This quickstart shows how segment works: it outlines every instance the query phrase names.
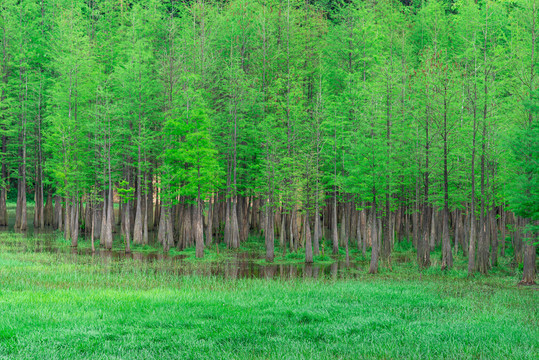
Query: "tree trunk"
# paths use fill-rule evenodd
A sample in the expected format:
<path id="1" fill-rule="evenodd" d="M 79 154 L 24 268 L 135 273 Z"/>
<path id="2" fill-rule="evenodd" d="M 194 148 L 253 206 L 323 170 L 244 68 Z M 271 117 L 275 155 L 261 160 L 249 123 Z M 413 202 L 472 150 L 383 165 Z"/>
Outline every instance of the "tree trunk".
<path id="1" fill-rule="evenodd" d="M 287 226 L 286 228 L 287 223 L 286 221 L 287 215 L 281 212 L 281 221 L 280 240 L 280 245 L 282 249 L 283 253 L 283 258 L 284 258 L 286 254 L 287 240 L 287 230 L 286 232 Z"/>
<path id="2" fill-rule="evenodd" d="M 134 225 L 133 232 L 133 244 L 143 244 L 143 226 L 142 221 L 143 223 L 142 205 L 141 176 L 140 165 L 137 170 L 138 174 L 136 181 L 136 204 Z M 139 163 L 140 161 L 140 146 L 139 148 Z"/>
<path id="3" fill-rule="evenodd" d="M 524 256 L 523 273 L 523 277 L 520 284 L 525 285 L 534 285 L 535 283 L 536 271 L 537 273 L 536 264 L 536 246 L 533 245 L 532 240 L 528 240 L 525 245 Z"/>
<path id="4" fill-rule="evenodd" d="M 501 256 L 505 258 L 505 250 L 506 230 L 506 213 L 505 206 L 501 206 L 500 209 L 501 216 L 500 221 L 501 239 L 500 237 Z"/>
<path id="5" fill-rule="evenodd" d="M 265 255 L 266 262 L 273 262 L 274 258 L 274 222 L 275 218 L 273 212 L 273 207 L 272 203 L 271 198 L 267 201 L 265 208 L 265 218 L 264 223 L 265 229 L 264 233 L 265 237 L 266 257 Z"/>
<path id="6" fill-rule="evenodd" d="M 432 215 L 429 228 L 430 232 L 429 241 L 429 251 L 434 251 L 436 246 L 437 238 L 439 234 L 437 231 L 438 216 L 438 212 L 436 209 L 432 209 L 431 213 Z"/>
<path id="7" fill-rule="evenodd" d="M 489 213 L 490 213 L 489 218 L 489 224 L 491 244 L 492 249 L 491 256 L 491 262 L 492 266 L 497 266 L 498 264 L 498 237 L 497 232 L 498 234 L 496 223 L 496 211 L 494 206 Z"/>
<path id="8" fill-rule="evenodd" d="M 18 192 L 16 208 L 16 217 L 15 230 L 26 231 L 27 227 L 27 217 L 26 194 L 26 176 L 24 170 L 20 170 L 19 173 L 22 178 L 18 182 Z"/>
<path id="9" fill-rule="evenodd" d="M 449 224 L 449 208 L 448 163 L 448 144 L 447 146 L 448 138 L 447 115 L 447 106 L 448 106 L 445 94 L 444 92 L 444 114 L 443 138 L 444 142 L 443 151 L 444 194 L 444 199 L 442 235 L 442 262 L 441 266 L 442 270 L 451 269 L 453 265 L 453 257 L 451 247 L 449 231 L 450 233 Z"/>
<path id="10" fill-rule="evenodd" d="M 253 198 L 251 210 L 251 226 L 254 232 L 257 233 L 260 231 L 260 208 L 259 210 L 260 204 L 260 200 L 257 196 L 256 198 Z"/>
<path id="11" fill-rule="evenodd" d="M 357 218 L 356 235 L 357 247 L 358 251 L 361 251 L 362 249 L 363 242 L 364 240 L 362 234 L 362 229 L 361 231 L 362 226 L 361 221 L 362 223 L 361 214 L 361 213 L 363 210 L 357 212 Z"/>
<path id="12" fill-rule="evenodd" d="M 142 206 L 143 224 L 143 235 L 142 242 L 145 246 L 149 243 L 148 224 L 148 218 L 152 212 L 152 209 L 149 201 L 149 197 L 146 194 L 142 196 L 142 201 L 144 202 Z M 145 173 L 144 178 L 144 185 L 147 192 L 148 190 L 147 183 L 146 181 L 147 177 L 147 173 Z"/>
<path id="13" fill-rule="evenodd" d="M 418 242 L 418 263 L 421 268 L 428 268 L 430 265 L 430 247 L 429 240 L 431 217 L 431 207 L 425 204 L 423 208 L 423 212 L 422 217 L 423 217 L 422 234 Z"/>
<path id="14" fill-rule="evenodd" d="M 78 246 L 79 224 L 79 209 L 77 197 L 75 196 L 72 200 L 73 204 L 71 205 L 70 218 L 71 242 L 71 246 L 75 248 L 76 247 Z"/>
<path id="15" fill-rule="evenodd" d="M 70 239 L 71 235 L 71 225 L 72 227 L 71 218 L 71 210 L 72 204 L 70 204 L 69 196 L 65 196 L 65 210 L 63 214 L 65 228 L 64 229 L 64 238 L 67 242 Z"/>
<path id="16" fill-rule="evenodd" d="M 109 159 L 109 184 L 108 195 L 106 199 L 105 198 L 106 204 L 106 216 L 105 223 L 101 225 L 104 227 L 103 242 L 106 250 L 112 250 L 113 240 L 113 234 L 112 236 L 113 228 L 113 210 L 114 212 L 113 203 L 112 176 L 111 172 L 110 163 L 110 156 Z"/>
<path id="17" fill-rule="evenodd" d="M 94 231 L 95 227 L 95 220 L 97 215 L 96 208 L 95 204 L 92 203 L 91 210 L 92 208 L 91 221 L 91 233 L 90 237 L 91 243 L 91 249 L 92 253 L 95 253 L 95 239 L 94 241 L 95 233 Z"/>
<path id="18" fill-rule="evenodd" d="M 53 215 L 54 217 L 53 210 L 53 201 L 52 192 L 50 189 L 47 193 L 47 198 L 46 203 L 44 209 L 44 213 L 45 225 L 48 226 L 53 226 Z"/>
<path id="19" fill-rule="evenodd" d="M 376 274 L 378 271 L 379 248 L 378 233 L 377 229 L 376 208 L 376 196 L 373 197 L 373 202 L 371 210 L 371 240 L 372 248 L 370 264 L 369 269 L 369 274 Z"/>
<path id="20" fill-rule="evenodd" d="M 196 205 L 192 206 L 193 210 L 193 219 L 194 225 L 193 223 L 196 251 L 195 249 L 195 254 L 196 258 L 202 258 L 204 255 L 204 237 L 203 228 L 202 211 L 203 205 L 202 200 L 198 197 Z"/>
<path id="21" fill-rule="evenodd" d="M 207 222 L 206 229 L 206 244 L 205 242 L 206 247 L 210 247 L 212 243 L 213 227 L 213 213 L 215 210 L 214 197 L 210 196 L 208 204 Z"/>
<path id="22" fill-rule="evenodd" d="M 106 230 L 107 222 L 107 212 L 108 204 L 107 200 L 106 191 L 104 191 L 101 215 L 101 219 L 100 236 L 99 234 L 100 241 L 100 245 L 104 247 L 106 247 L 105 242 L 105 240 L 107 236 L 107 228 Z"/>
<path id="23" fill-rule="evenodd" d="M 297 252 L 299 243 L 300 242 L 300 238 L 298 226 L 298 213 L 296 208 L 294 206 L 294 208 L 291 215 L 290 224 L 290 247 L 291 251 L 296 252 Z"/>
<path id="24" fill-rule="evenodd" d="M 171 212 L 170 207 L 166 207 L 161 203 L 162 208 L 160 211 L 158 230 L 158 242 L 162 244 L 164 253 L 167 253 L 174 244 L 173 235 L 173 226 L 171 216 Z"/>
<path id="25" fill-rule="evenodd" d="M 314 225 L 313 247 L 313 254 L 318 257 L 320 253 L 320 248 L 319 250 L 320 245 L 319 241 L 320 237 L 320 220 L 319 205 L 317 201 L 315 208 Z"/>
<path id="26" fill-rule="evenodd" d="M 152 221 L 154 228 L 159 226 L 160 222 L 160 217 L 162 206 L 162 199 L 161 199 L 159 187 L 156 187 L 155 192 L 156 197 L 153 217 L 153 221 Z M 153 204 L 153 194 L 151 200 L 152 200 L 151 204 Z"/>
<path id="27" fill-rule="evenodd" d="M 43 196 L 44 194 L 43 189 L 43 185 L 41 171 L 41 167 L 39 164 L 36 168 L 36 175 L 34 187 L 34 197 L 35 201 L 34 212 L 34 229 L 40 229 L 44 228 L 45 223 L 44 214 L 44 200 Z"/>
<path id="28" fill-rule="evenodd" d="M 341 214 L 341 223 L 340 232 L 341 234 L 339 239 L 342 246 L 345 246 L 345 244 L 348 240 L 347 225 L 346 227 L 347 222 L 346 215 L 346 207 L 343 203 Z"/>
<path id="29" fill-rule="evenodd" d="M 305 262 L 308 264 L 313 263 L 313 258 L 312 243 L 310 226 L 309 221 L 309 216 L 308 212 L 305 216 L 304 222 L 305 236 Z"/>
<path id="30" fill-rule="evenodd" d="M 7 200 L 7 189 L 8 179 L 7 164 L 7 160 L 4 155 L 2 156 L 1 173 L 1 180 L 3 185 L 0 188 L 0 226 L 8 226 Z M 7 137 L 2 134 L 1 153 L 3 154 L 7 154 Z"/>
<path id="31" fill-rule="evenodd" d="M 443 212 L 443 219 L 442 242 L 442 260 L 441 269 L 446 270 L 451 269 L 453 265 L 453 256 L 452 256 L 450 239 L 449 230 L 449 214 L 447 206 L 445 206 Z"/>
<path id="32" fill-rule="evenodd" d="M 336 190 L 334 190 L 333 199 L 332 209 L 331 214 L 331 223 L 332 245 L 332 250 L 334 255 L 337 255 L 339 252 L 338 232 L 337 225 L 337 197 Z"/>
<path id="33" fill-rule="evenodd" d="M 131 236 L 131 222 L 130 205 L 130 201 L 127 201 L 129 202 L 123 204 L 123 209 L 122 224 L 125 240 L 126 253 L 128 248 L 130 248 Z"/>

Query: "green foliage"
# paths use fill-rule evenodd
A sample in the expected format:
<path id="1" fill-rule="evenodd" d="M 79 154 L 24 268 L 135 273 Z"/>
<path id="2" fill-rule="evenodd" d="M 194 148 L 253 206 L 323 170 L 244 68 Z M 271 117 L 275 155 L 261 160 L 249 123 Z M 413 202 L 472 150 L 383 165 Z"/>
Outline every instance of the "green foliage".
<path id="1" fill-rule="evenodd" d="M 209 132 L 211 124 L 209 118 L 202 109 L 195 109 L 186 114 L 181 118 L 167 120 L 163 130 L 166 135 L 171 141 L 170 147 L 164 152 L 164 161 L 169 170 L 168 174 L 177 185 L 175 195 L 184 196 L 190 199 L 203 199 L 220 184 L 219 179 L 219 169 L 216 157 L 217 153 Z"/>
<path id="2" fill-rule="evenodd" d="M 119 182 L 119 187 L 117 188 L 117 192 L 121 200 L 121 202 L 125 204 L 134 199 L 135 189 L 136 188 L 130 187 L 129 182 L 125 181 L 127 180 L 123 180 Z"/>
<path id="3" fill-rule="evenodd" d="M 423 205 L 438 209 L 447 203 L 450 209 L 469 209 L 472 200 L 492 209 L 510 200 L 517 215 L 537 221 L 536 187 L 534 153 L 536 126 L 528 117 L 535 105 L 524 106 L 539 85 L 537 35 L 538 12 L 533 0 L 497 1 L 415 1 L 404 6 L 402 1 L 257 1 L 235 0 L 227 2 L 98 1 L 66 0 L 47 2 L 7 0 L 0 9 L 0 186 L 13 199 L 22 178 L 26 178 L 25 191 L 35 191 L 43 168 L 45 189 L 73 201 L 88 199 L 97 205 L 115 188 L 123 201 L 139 199 L 156 189 L 165 206 L 241 196 L 262 201 L 262 210 L 299 213 L 319 216 L 330 198 L 379 211 L 378 216 L 394 214 L 402 207 L 416 211 Z"/>
<path id="4" fill-rule="evenodd" d="M 519 216 L 528 220 L 527 229 L 528 234 L 527 238 L 534 243 L 539 244 L 537 240 L 539 237 L 539 226 L 537 223 L 539 220 L 539 122 L 536 120 L 539 113 L 539 97 L 536 93 L 528 105 L 530 111 L 529 116 L 530 122 L 526 123 L 524 128 L 514 134 L 511 145 L 514 154 L 517 173 L 511 184 L 510 197 L 510 202 L 513 212 Z"/>

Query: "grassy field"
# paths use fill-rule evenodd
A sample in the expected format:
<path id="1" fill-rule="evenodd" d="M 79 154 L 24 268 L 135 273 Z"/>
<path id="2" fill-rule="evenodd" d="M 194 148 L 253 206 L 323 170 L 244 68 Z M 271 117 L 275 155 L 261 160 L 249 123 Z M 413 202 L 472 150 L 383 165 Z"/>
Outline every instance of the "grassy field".
<path id="1" fill-rule="evenodd" d="M 539 293 L 536 288 L 516 286 L 519 274 L 495 274 L 467 279 L 464 272 L 458 269 L 442 274 L 436 267 L 420 274 L 413 264 L 396 264 L 392 271 L 383 268 L 380 275 L 370 276 L 356 269 L 355 279 L 281 280 L 246 279 L 227 280 L 217 277 L 178 276 L 172 263 L 164 261 L 138 262 L 130 259 L 118 261 L 96 257 L 44 252 L 40 253 L 12 251 L 0 246 L 0 359 L 357 359 L 368 358 L 397 359 L 406 358 L 537 359 L 539 355 Z"/>

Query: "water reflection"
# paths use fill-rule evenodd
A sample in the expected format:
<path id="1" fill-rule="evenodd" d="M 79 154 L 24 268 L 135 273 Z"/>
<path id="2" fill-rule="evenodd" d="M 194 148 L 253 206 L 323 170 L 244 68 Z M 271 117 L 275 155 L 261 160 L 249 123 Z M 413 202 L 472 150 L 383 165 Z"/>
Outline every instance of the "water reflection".
<path id="1" fill-rule="evenodd" d="M 140 265 L 141 269 L 146 271 L 170 273 L 179 276 L 195 275 L 200 276 L 215 276 L 230 279 L 256 278 L 289 280 L 294 279 L 328 279 L 353 278 L 358 275 L 359 263 L 351 263 L 349 267 L 343 262 L 336 262 L 329 264 L 261 264 L 264 254 L 253 252 L 237 252 L 232 257 L 225 260 L 209 262 L 205 260 L 201 262 L 185 259 L 186 255 L 170 255 L 159 252 L 133 252 L 127 254 L 123 251 L 107 250 L 97 247 L 95 253 L 92 252 L 82 231 L 78 248 L 72 248 L 56 240 L 63 235 L 50 229 L 34 229 L 29 220 L 28 230 L 19 235 L 30 239 L 26 241 L 9 241 L 0 239 L 0 243 L 4 249 L 11 252 L 56 253 L 59 261 L 78 263 L 88 263 L 100 265 L 107 271 L 117 272 L 121 273 L 125 262 L 133 262 Z M 1 229 L 8 233 L 14 228 L 12 223 L 7 228 Z"/>
<path id="2" fill-rule="evenodd" d="M 166 272 L 181 276 L 189 275 L 222 277 L 228 279 L 260 278 L 265 279 L 280 279 L 284 280 L 297 279 L 332 279 L 353 278 L 358 273 L 353 269 L 358 269 L 360 264 L 351 264 L 349 269 L 344 262 L 336 262 L 329 264 L 260 264 L 258 258 L 252 256 L 252 254 L 240 252 L 225 260 L 210 262 L 187 260 L 185 255 L 170 255 L 156 252 L 148 253 L 136 252 L 126 253 L 122 251 L 106 250 L 98 247 L 94 253 L 88 248 L 72 248 L 68 246 L 59 247 L 49 240 L 40 240 L 31 243 L 5 242 L 0 241 L 3 248 L 15 252 L 29 252 L 40 253 L 44 252 L 57 254 L 59 261 L 75 263 L 90 263 L 102 265 L 108 272 L 116 269 L 121 272 L 122 265 L 128 262 L 134 262 L 142 266 L 150 264 L 158 272 Z"/>

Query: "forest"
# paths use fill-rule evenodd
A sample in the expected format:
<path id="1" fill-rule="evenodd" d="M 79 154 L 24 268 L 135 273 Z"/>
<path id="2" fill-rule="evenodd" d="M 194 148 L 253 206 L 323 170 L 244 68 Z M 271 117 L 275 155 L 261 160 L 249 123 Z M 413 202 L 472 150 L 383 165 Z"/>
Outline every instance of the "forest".
<path id="1" fill-rule="evenodd" d="M 0 225 L 8 225 L 8 202 L 16 202 L 14 230 L 23 232 L 29 227 L 58 229 L 74 248 L 84 236 L 94 247 L 111 248 L 115 231 L 121 233 L 126 253 L 135 245 L 155 243 L 165 251 L 194 247 L 198 258 L 218 243 L 235 250 L 253 234 L 259 234 L 269 264 L 278 253 L 304 251 L 306 264 L 325 251 L 337 255 L 343 250 L 348 263 L 351 250 L 370 255 L 368 273 L 377 273 L 380 266 L 391 268 L 393 246 L 403 241 L 412 243 L 419 268 L 432 266 L 431 252 L 441 248 L 440 269 L 450 270 L 458 253 L 468 258 L 468 275 L 485 274 L 498 265 L 499 257 L 512 256 L 513 265 L 523 267 L 522 284 L 535 283 L 539 205 L 539 73 L 539 11 L 536 0 L 322 1 L 274 0 L 186 1 L 3 0 L 0 9 L 1 74 L 0 125 Z"/>
<path id="2" fill-rule="evenodd" d="M 537 280 L 539 245 L 539 0 L 0 0 L 0 360 L 31 359 L 492 359 L 539 360 L 539 288 Z"/>

